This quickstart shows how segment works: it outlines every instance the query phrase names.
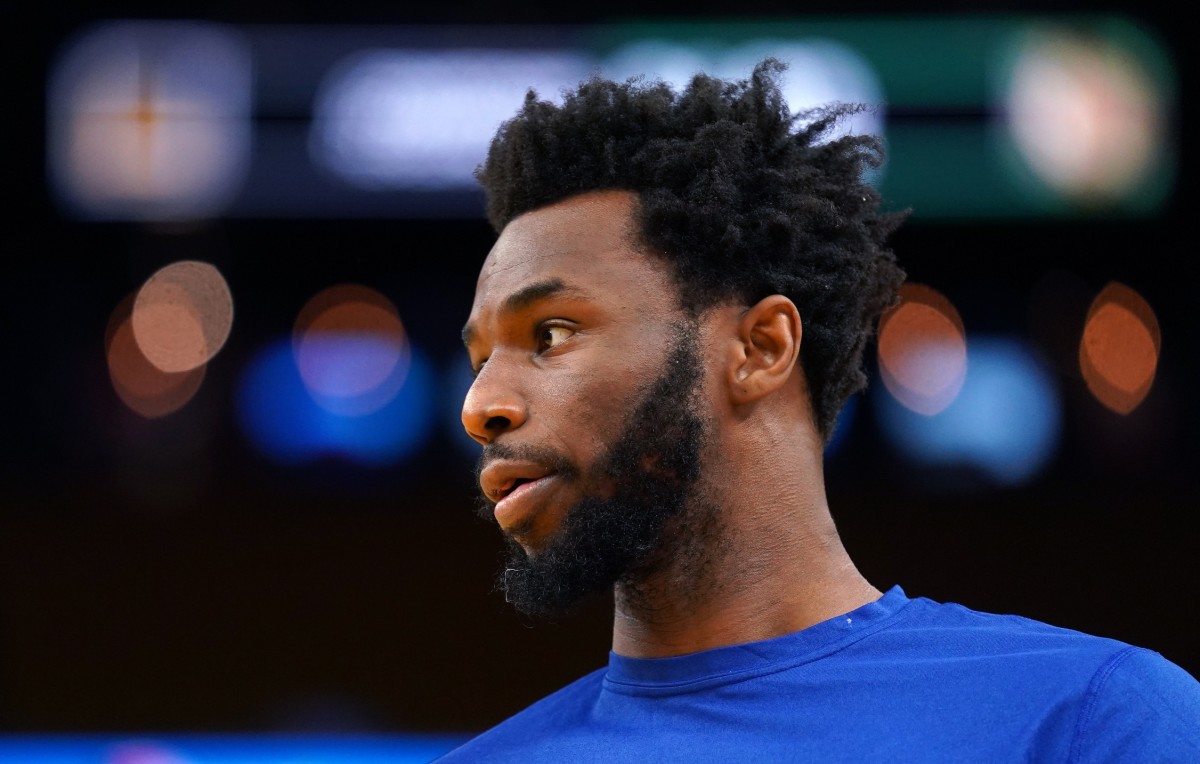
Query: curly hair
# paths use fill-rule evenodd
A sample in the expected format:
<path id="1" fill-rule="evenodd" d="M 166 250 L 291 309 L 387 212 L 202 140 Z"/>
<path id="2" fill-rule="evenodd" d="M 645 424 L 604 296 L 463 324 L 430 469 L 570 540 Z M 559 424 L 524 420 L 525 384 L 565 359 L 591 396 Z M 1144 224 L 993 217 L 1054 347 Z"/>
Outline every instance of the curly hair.
<path id="1" fill-rule="evenodd" d="M 624 189 L 637 194 L 641 244 L 672 265 L 682 307 L 694 313 L 735 300 L 748 306 L 771 294 L 784 294 L 797 305 L 805 328 L 800 353 L 816 424 L 827 443 L 846 399 L 867 386 L 863 355 L 881 313 L 893 304 L 904 275 L 886 241 L 909 211 L 883 212 L 880 196 L 866 176 L 885 158 L 881 138 L 868 135 L 828 136 L 842 119 L 866 109 L 864 105 L 835 103 L 791 115 L 777 80 L 786 67 L 774 58 L 761 61 L 747 80 L 725 81 L 700 72 L 677 94 L 666 83 L 635 78 L 616 83 L 595 75 L 564 95 L 561 107 L 541 99 L 530 89 L 518 114 L 500 127 L 476 176 L 486 194 L 488 220 L 497 232 L 519 215 L 581 193 L 605 189 Z"/>

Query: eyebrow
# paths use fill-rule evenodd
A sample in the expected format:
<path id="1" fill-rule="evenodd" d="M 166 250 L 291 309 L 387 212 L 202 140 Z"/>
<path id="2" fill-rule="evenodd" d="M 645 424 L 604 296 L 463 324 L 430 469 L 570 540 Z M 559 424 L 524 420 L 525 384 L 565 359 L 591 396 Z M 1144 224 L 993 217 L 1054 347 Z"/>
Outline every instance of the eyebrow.
<path id="1" fill-rule="evenodd" d="M 500 313 L 512 313 L 521 311 L 540 301 L 553 296 L 585 296 L 586 292 L 580 288 L 569 285 L 559 278 L 555 277 L 530 284 L 507 296 L 500 307 Z M 462 337 L 464 345 L 468 345 L 474 333 L 472 325 L 469 323 L 462 328 Z"/>

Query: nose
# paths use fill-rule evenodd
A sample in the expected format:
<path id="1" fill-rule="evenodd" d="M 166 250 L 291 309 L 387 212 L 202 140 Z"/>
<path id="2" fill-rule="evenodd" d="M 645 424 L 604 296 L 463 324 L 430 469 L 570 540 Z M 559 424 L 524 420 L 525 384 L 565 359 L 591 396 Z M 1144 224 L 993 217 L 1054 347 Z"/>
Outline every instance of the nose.
<path id="1" fill-rule="evenodd" d="M 485 365 L 470 387 L 464 401 L 461 418 L 466 432 L 480 444 L 487 445 L 500 435 L 523 425 L 527 417 L 527 407 L 522 398 L 508 385 L 501 384 L 492 371 L 496 367 Z"/>

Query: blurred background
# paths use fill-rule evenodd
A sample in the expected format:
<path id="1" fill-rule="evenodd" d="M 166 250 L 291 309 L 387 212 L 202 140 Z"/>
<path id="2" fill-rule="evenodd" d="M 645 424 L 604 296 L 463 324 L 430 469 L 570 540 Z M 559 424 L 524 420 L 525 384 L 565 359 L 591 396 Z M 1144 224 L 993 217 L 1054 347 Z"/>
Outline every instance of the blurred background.
<path id="1" fill-rule="evenodd" d="M 577 8 L 539 2 L 410 8 L 355 0 L 325 5 L 250 0 L 240 3 L 52 3 L 28 9 L 16 69 L 3 323 L 4 460 L 0 463 L 0 760 L 196 764 L 220 761 L 424 761 L 607 660 L 610 606 L 602 597 L 557 624 L 528 623 L 491 588 L 502 551 L 497 531 L 473 515 L 475 447 L 457 421 L 469 374 L 459 338 L 479 265 L 493 242 L 471 174 L 497 125 L 515 112 L 528 86 L 550 99 L 594 71 L 616 79 L 643 73 L 680 84 L 695 70 L 742 78 L 766 54 L 790 62 L 784 92 L 793 110 L 837 99 L 880 106 L 845 129 L 883 133 L 891 155 L 873 179 L 892 207 L 914 210 L 893 245 L 911 280 L 869 354 L 870 387 L 844 411 L 828 455 L 830 501 L 850 552 L 875 586 L 1032 618 L 1141 644 L 1200 674 L 1200 640 L 1190 600 L 1198 581 L 1197 331 L 1184 119 L 1191 63 L 1180 23 L 1151 5 L 961 3 L 666 3 Z"/>

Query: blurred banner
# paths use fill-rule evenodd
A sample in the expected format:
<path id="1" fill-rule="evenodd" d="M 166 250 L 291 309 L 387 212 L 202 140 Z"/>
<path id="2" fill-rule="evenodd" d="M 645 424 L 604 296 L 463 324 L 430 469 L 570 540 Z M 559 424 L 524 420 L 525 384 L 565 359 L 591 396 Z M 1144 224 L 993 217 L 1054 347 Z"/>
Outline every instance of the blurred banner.
<path id="1" fill-rule="evenodd" d="M 854 101 L 870 107 L 846 131 L 883 133 L 890 157 L 875 179 L 888 200 L 927 220 L 1148 216 L 1160 209 L 1175 182 L 1173 128 L 1178 112 L 1176 74 L 1163 44 L 1130 18 L 1091 14 L 1077 16 L 868 16 L 771 22 L 643 23 L 565 26 L 329 26 L 235 25 L 204 22 L 113 20 L 87 27 L 59 48 L 48 82 L 47 163 L 55 198 L 64 215 L 83 220 L 173 220 L 212 217 L 434 218 L 479 216 L 483 205 L 472 175 L 496 129 L 519 108 L 529 87 L 547 101 L 589 76 L 660 78 L 679 87 L 697 70 L 723 77 L 745 77 L 768 54 L 787 63 L 786 96 L 794 114 L 831 101 Z"/>

